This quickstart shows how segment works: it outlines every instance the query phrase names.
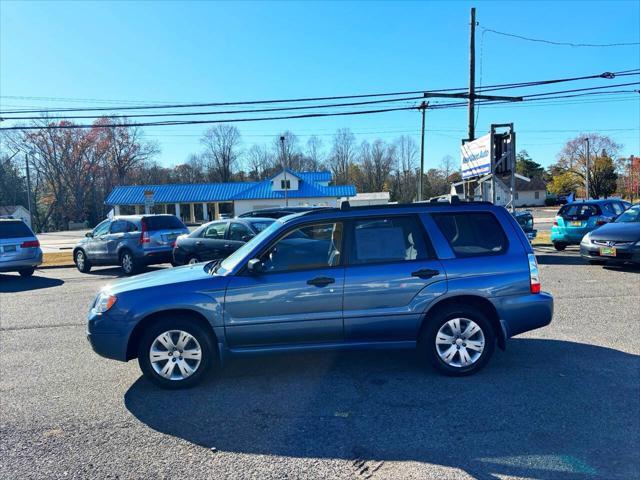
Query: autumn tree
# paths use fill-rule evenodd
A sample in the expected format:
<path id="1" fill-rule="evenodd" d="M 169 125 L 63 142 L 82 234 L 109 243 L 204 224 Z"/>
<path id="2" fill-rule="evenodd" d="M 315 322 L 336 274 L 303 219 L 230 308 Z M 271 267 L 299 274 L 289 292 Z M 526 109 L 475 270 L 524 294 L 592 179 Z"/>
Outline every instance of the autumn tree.
<path id="1" fill-rule="evenodd" d="M 210 181 L 215 182 L 227 182 L 231 181 L 234 170 L 236 168 L 240 153 L 241 136 L 239 131 L 234 125 L 220 124 L 208 129 L 201 138 L 201 142 L 204 147 L 203 155 L 208 164 L 208 176 Z"/>
<path id="2" fill-rule="evenodd" d="M 327 161 L 329 167 L 333 174 L 333 180 L 338 185 L 350 183 L 350 170 L 351 166 L 355 160 L 356 154 L 355 136 L 348 128 L 338 129 L 334 135 L 331 153 Z"/>

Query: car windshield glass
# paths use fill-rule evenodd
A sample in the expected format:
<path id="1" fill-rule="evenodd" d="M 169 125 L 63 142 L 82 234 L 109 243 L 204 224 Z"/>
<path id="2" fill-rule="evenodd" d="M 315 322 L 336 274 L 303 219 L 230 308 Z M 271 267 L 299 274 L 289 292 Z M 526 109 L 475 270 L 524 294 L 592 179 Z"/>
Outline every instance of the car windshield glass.
<path id="1" fill-rule="evenodd" d="M 219 265 L 214 271 L 216 273 L 225 274 L 233 270 L 254 247 L 258 243 L 260 242 L 265 238 L 269 236 L 283 225 L 280 221 L 274 221 L 271 225 L 262 231 L 252 239 L 237 250 L 223 261 Z"/>
<path id="2" fill-rule="evenodd" d="M 176 217 L 171 215 L 163 216 L 155 216 L 145 217 L 144 220 L 146 226 L 149 231 L 165 230 L 178 229 L 186 229 L 185 225 Z"/>
<path id="3" fill-rule="evenodd" d="M 619 216 L 615 221 L 615 223 L 625 223 L 640 222 L 640 206 L 635 206 L 626 211 Z"/>
<path id="4" fill-rule="evenodd" d="M 35 236 L 33 234 L 27 225 L 21 221 L 17 222 L 13 221 L 6 222 L 4 221 L 0 223 L 0 238 L 12 238 L 31 237 Z"/>

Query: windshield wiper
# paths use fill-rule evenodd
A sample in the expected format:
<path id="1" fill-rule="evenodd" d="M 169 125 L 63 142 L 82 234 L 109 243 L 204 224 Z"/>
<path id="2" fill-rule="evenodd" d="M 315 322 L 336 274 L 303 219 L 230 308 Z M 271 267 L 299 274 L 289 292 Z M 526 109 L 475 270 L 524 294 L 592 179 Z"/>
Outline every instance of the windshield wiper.
<path id="1" fill-rule="evenodd" d="M 221 259 L 217 259 L 210 262 L 205 265 L 205 270 L 208 274 L 212 275 L 216 273 L 219 266 L 221 262 Z"/>

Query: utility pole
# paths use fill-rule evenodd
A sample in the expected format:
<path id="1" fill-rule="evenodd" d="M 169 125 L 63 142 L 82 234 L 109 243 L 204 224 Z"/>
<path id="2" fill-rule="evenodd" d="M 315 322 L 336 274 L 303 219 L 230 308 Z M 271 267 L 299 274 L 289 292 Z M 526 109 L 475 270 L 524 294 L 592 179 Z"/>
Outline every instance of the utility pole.
<path id="1" fill-rule="evenodd" d="M 590 197 L 589 192 L 589 181 L 590 163 L 589 142 L 589 136 L 585 137 L 586 147 L 586 174 L 585 178 L 586 182 L 586 200 L 589 200 Z"/>
<path id="2" fill-rule="evenodd" d="M 468 109 L 468 141 L 471 141 L 475 139 L 475 120 L 474 116 L 475 104 L 475 38 L 476 16 L 476 9 L 471 7 L 470 26 L 470 41 L 469 45 L 470 49 L 469 66 L 469 86 Z"/>
<path id="3" fill-rule="evenodd" d="M 33 217 L 31 201 L 31 185 L 30 178 L 29 159 L 28 154 L 25 154 L 26 171 L 27 183 L 27 193 L 28 207 L 30 218 L 30 227 L 34 230 Z"/>
<path id="4" fill-rule="evenodd" d="M 422 114 L 421 139 L 421 144 L 420 167 L 419 171 L 418 192 L 418 201 L 423 201 L 423 185 L 424 163 L 424 155 L 425 133 L 425 116 L 428 103 L 423 101 L 419 108 Z"/>
<path id="5" fill-rule="evenodd" d="M 288 193 L 287 174 L 287 170 L 285 154 L 285 137 L 283 134 L 280 138 L 282 154 L 282 165 L 284 177 L 284 190 L 285 202 L 285 206 L 288 206 Z"/>

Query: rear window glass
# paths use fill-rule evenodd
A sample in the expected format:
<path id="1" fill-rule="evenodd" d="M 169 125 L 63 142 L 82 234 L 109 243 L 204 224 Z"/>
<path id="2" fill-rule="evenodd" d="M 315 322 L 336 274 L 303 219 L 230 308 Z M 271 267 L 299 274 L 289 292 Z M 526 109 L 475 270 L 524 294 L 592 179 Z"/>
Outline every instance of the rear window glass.
<path id="1" fill-rule="evenodd" d="M 506 252 L 509 244 L 501 226 L 493 214 L 485 212 L 470 213 L 461 213 L 432 214 L 433 218 L 457 257 L 467 257 L 493 255 L 498 255 Z"/>
<path id="2" fill-rule="evenodd" d="M 34 235 L 27 225 L 23 221 L 15 222 L 6 222 L 2 221 L 4 222 L 0 222 L 0 238 L 12 238 L 29 237 L 33 237 Z"/>
<path id="3" fill-rule="evenodd" d="M 573 216 L 590 217 L 599 214 L 599 209 L 596 205 L 584 204 L 570 204 L 562 207 L 559 212 L 559 216 Z"/>
<path id="4" fill-rule="evenodd" d="M 180 229 L 186 229 L 185 225 L 177 217 L 173 216 L 153 216 L 151 217 L 145 217 L 144 222 L 146 226 L 149 231 L 165 230 Z"/>

